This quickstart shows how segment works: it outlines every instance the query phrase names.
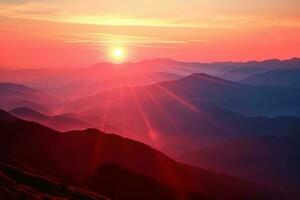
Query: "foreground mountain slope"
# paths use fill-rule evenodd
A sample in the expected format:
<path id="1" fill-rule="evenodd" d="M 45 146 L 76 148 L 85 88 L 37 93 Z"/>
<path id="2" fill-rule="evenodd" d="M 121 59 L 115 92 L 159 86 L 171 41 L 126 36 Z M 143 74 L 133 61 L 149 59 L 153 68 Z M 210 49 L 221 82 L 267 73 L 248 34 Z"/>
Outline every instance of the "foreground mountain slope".
<path id="1" fill-rule="evenodd" d="M 76 131 L 61 133 L 32 122 L 28 122 L 12 117 L 8 113 L 1 111 L 0 116 L 1 120 L 0 125 L 0 160 L 10 163 L 28 168 L 49 177 L 54 177 L 67 182 L 82 184 L 91 177 L 93 176 L 97 169 L 105 164 L 115 164 L 141 175 L 149 178 L 166 185 L 171 188 L 176 188 L 175 192 L 183 193 L 185 195 L 191 192 L 201 196 L 216 199 L 263 199 L 278 198 L 277 193 L 264 187 L 260 186 L 238 179 L 226 175 L 181 164 L 175 161 L 158 151 L 144 144 L 112 134 L 106 134 L 96 130 Z M 94 189 L 90 184 L 89 188 Z"/>
<path id="2" fill-rule="evenodd" d="M 84 200 L 107 200 L 109 199 L 95 193 L 89 192 L 85 190 L 74 187 L 69 186 L 65 186 L 56 182 L 45 177 L 39 176 L 16 168 L 2 163 L 0 165 L 0 199 L 11 200 L 27 200 L 50 199 L 61 199 Z"/>
<path id="3" fill-rule="evenodd" d="M 96 169 L 94 173 L 85 183 L 86 187 L 92 190 L 110 197 L 112 199 L 120 200 L 127 199 L 140 199 L 147 200 L 162 199 L 166 200 L 171 199 L 187 199 L 191 200 L 195 199 L 207 200 L 212 198 L 205 197 L 200 195 L 196 193 L 188 192 L 177 192 L 180 191 L 165 184 L 156 181 L 148 177 L 146 177 L 115 164 L 105 164 Z"/>
<path id="4" fill-rule="evenodd" d="M 247 179 L 288 188 L 300 188 L 300 175 L 299 170 L 300 164 L 299 160 L 300 152 L 300 136 L 271 136 L 251 137 L 243 138 L 205 148 L 185 154 L 180 159 L 198 166 L 205 167 L 232 174 L 236 176 L 242 177 Z"/>

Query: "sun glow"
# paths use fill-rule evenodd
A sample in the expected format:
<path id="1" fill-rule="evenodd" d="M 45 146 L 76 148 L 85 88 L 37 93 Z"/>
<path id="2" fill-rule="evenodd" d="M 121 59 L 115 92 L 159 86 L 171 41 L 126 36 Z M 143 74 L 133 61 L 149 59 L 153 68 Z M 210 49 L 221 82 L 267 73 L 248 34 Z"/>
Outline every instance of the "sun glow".
<path id="1" fill-rule="evenodd" d="M 111 58 L 115 61 L 123 61 L 125 57 L 125 50 L 123 48 L 119 47 L 116 47 L 112 49 L 111 52 Z"/>

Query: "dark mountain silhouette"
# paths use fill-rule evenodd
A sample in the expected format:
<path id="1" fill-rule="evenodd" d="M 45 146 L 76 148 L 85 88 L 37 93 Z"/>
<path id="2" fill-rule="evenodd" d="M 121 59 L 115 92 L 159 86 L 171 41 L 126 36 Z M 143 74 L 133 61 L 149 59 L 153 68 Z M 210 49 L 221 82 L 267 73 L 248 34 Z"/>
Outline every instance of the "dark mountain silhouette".
<path id="1" fill-rule="evenodd" d="M 19 107 L 10 111 L 11 114 L 22 119 L 39 123 L 52 128 L 56 130 L 64 131 L 68 131 L 76 129 L 83 129 L 96 127 L 97 126 L 82 121 L 77 119 L 73 116 L 69 115 L 63 115 L 65 114 L 50 116 L 46 115 L 29 108 L 23 107 Z"/>
<path id="2" fill-rule="evenodd" d="M 262 136 L 260 137 L 247 137 L 216 145 L 196 151 L 188 153 L 182 156 L 181 159 L 187 162 L 195 164 L 198 166 L 205 167 L 228 173 L 251 180 L 269 184 L 278 185 L 283 188 L 283 187 L 294 188 L 294 190 L 299 191 L 300 185 L 300 175 L 299 170 L 300 164 L 299 160 L 300 152 L 300 136 Z"/>
<path id="3" fill-rule="evenodd" d="M 53 177 L 65 182 L 81 184 L 88 180 L 87 188 L 97 191 L 97 180 L 93 179 L 103 170 L 104 164 L 115 164 L 148 178 L 153 179 L 150 183 L 154 181 L 164 184 L 171 188 L 176 188 L 176 192 L 182 195 L 190 195 L 190 192 L 200 196 L 216 199 L 269 199 L 280 198 L 277 193 L 265 187 L 250 183 L 244 181 L 224 174 L 220 174 L 178 163 L 160 152 L 144 144 L 112 134 L 106 134 L 96 130 L 75 131 L 64 133 L 58 132 L 33 122 L 29 122 L 14 118 L 2 110 L 0 113 L 1 119 L 6 119 L 0 122 L 0 157 L 3 162 L 11 163 L 17 166 L 21 166 L 41 174 L 49 177 Z M 118 180 L 111 179 L 110 181 L 115 181 L 114 186 L 117 192 L 122 190 L 118 184 Z M 133 175 L 132 184 L 136 184 L 135 180 L 144 180 L 144 178 Z M 116 176 L 115 168 L 109 168 Z M 127 177 L 130 172 L 120 174 Z M 147 185 L 147 179 L 141 185 Z M 128 191 L 130 197 L 132 191 Z M 131 184 L 130 180 L 127 184 Z M 91 184 L 95 181 L 95 185 Z"/>
<path id="4" fill-rule="evenodd" d="M 10 110 L 19 107 L 25 106 L 39 111 L 48 113 L 49 109 L 48 108 L 52 106 L 52 103 L 48 103 L 55 100 L 51 97 L 40 91 L 22 85 L 10 83 L 0 83 L 0 91 L 1 95 L 0 102 L 0 107 L 1 109 Z"/>
<path id="5" fill-rule="evenodd" d="M 3 123 L 7 123 L 14 122 L 18 120 L 18 118 L 13 116 L 7 112 L 2 110 L 0 110 L 0 121 Z"/>
<path id="6" fill-rule="evenodd" d="M 274 86 L 295 87 L 300 88 L 300 78 L 299 80 L 300 74 L 300 68 L 296 68 L 298 69 L 288 69 L 276 70 L 264 73 L 255 74 L 242 80 L 239 82 L 251 85 L 260 86 Z"/>
<path id="7" fill-rule="evenodd" d="M 91 189 L 102 194 L 106 194 L 108 196 L 112 199 L 120 200 L 127 199 L 140 199 L 147 200 L 162 199 L 166 200 L 171 199 L 187 199 L 191 200 L 196 199 L 206 200 L 212 198 L 204 197 L 195 193 L 190 192 L 186 192 L 183 194 L 178 193 L 176 189 L 166 185 L 153 180 L 153 179 L 146 177 L 124 168 L 118 165 L 112 164 L 106 164 L 99 167 L 94 173 L 86 182 L 86 187 Z"/>
<path id="8" fill-rule="evenodd" d="M 48 178 L 36 175 L 32 173 L 24 171 L 8 165 L 0 164 L 0 198 L 7 200 L 18 200 L 22 199 L 26 200 L 47 199 L 63 199 L 86 200 L 104 200 L 109 199 L 95 193 L 89 192 L 83 189 L 78 188 L 71 186 L 66 186 L 59 183 Z"/>
<path id="9" fill-rule="evenodd" d="M 50 116 L 44 115 L 46 114 L 41 113 L 29 108 L 25 107 L 19 107 L 14 109 L 9 112 L 10 113 L 13 115 L 22 119 L 28 120 L 40 122 L 43 121 L 48 120 Z"/>

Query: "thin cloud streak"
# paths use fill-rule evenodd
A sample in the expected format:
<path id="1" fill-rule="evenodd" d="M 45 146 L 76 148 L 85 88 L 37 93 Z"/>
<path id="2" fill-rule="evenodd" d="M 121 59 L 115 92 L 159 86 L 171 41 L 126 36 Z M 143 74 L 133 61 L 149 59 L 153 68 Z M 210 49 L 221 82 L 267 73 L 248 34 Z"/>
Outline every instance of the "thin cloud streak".
<path id="1" fill-rule="evenodd" d="M 219 14 L 213 13 L 205 15 L 195 16 L 186 16 L 183 14 L 176 18 L 163 16 L 145 16 L 122 14 L 104 14 L 99 11 L 90 10 L 76 11 L 72 10 L 67 7 L 62 8 L 53 4 L 27 1 L 29 2 L 17 3 L 0 3 L 0 15 L 3 16 L 28 19 L 32 19 L 61 22 L 69 23 L 97 25 L 118 26 L 135 26 L 158 27 L 196 28 L 224 28 L 231 29 L 240 28 L 241 26 L 248 27 L 273 26 L 300 26 L 300 16 L 292 14 L 290 15 L 284 14 L 278 15 L 270 13 L 263 14 L 251 13 L 246 14 L 240 13 L 221 13 Z"/>

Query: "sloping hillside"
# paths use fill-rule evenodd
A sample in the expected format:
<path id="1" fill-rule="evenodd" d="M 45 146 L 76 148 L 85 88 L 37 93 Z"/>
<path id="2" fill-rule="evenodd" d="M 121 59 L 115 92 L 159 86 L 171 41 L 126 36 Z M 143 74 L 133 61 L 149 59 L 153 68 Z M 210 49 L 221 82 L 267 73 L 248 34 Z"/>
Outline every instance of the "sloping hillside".
<path id="1" fill-rule="evenodd" d="M 17 107 L 26 107 L 34 109 L 41 112 L 48 113 L 50 112 L 49 108 L 51 108 L 56 104 L 54 99 L 51 97 L 40 91 L 22 85 L 10 83 L 0 83 L 0 91 L 1 95 L 0 102 L 0 108 L 5 110 L 9 110 L 13 109 Z"/>
<path id="2" fill-rule="evenodd" d="M 92 128 L 96 127 L 95 125 L 84 122 L 78 119 L 76 119 L 76 116 L 67 115 L 67 114 L 54 115 L 52 116 L 41 113 L 29 108 L 23 107 L 19 107 L 10 111 L 11 114 L 22 119 L 39 123 L 59 131 L 66 131 L 75 130 L 73 129 L 79 130 L 88 128 Z"/>
<path id="3" fill-rule="evenodd" d="M 174 192 L 178 192 L 187 195 L 191 192 L 198 195 L 214 199 L 264 199 L 277 198 L 279 194 L 276 192 L 265 187 L 251 183 L 223 174 L 219 174 L 214 172 L 193 167 L 176 162 L 162 153 L 144 144 L 112 134 L 106 134 L 96 130 L 74 131 L 65 133 L 61 133 L 32 122 L 27 122 L 16 118 L 12 118 L 8 113 L 1 111 L 0 133 L 0 157 L 3 161 L 24 166 L 41 174 L 57 178 L 73 184 L 81 184 L 94 175 L 97 169 L 105 164 L 115 164 L 160 183 L 166 185 L 170 188 L 177 188 Z"/>
<path id="4" fill-rule="evenodd" d="M 51 199 L 88 200 L 109 200 L 106 197 L 90 192 L 86 190 L 70 186 L 66 186 L 44 177 L 33 174 L 2 163 L 0 165 L 0 198 L 7 200 L 32 200 Z"/>

